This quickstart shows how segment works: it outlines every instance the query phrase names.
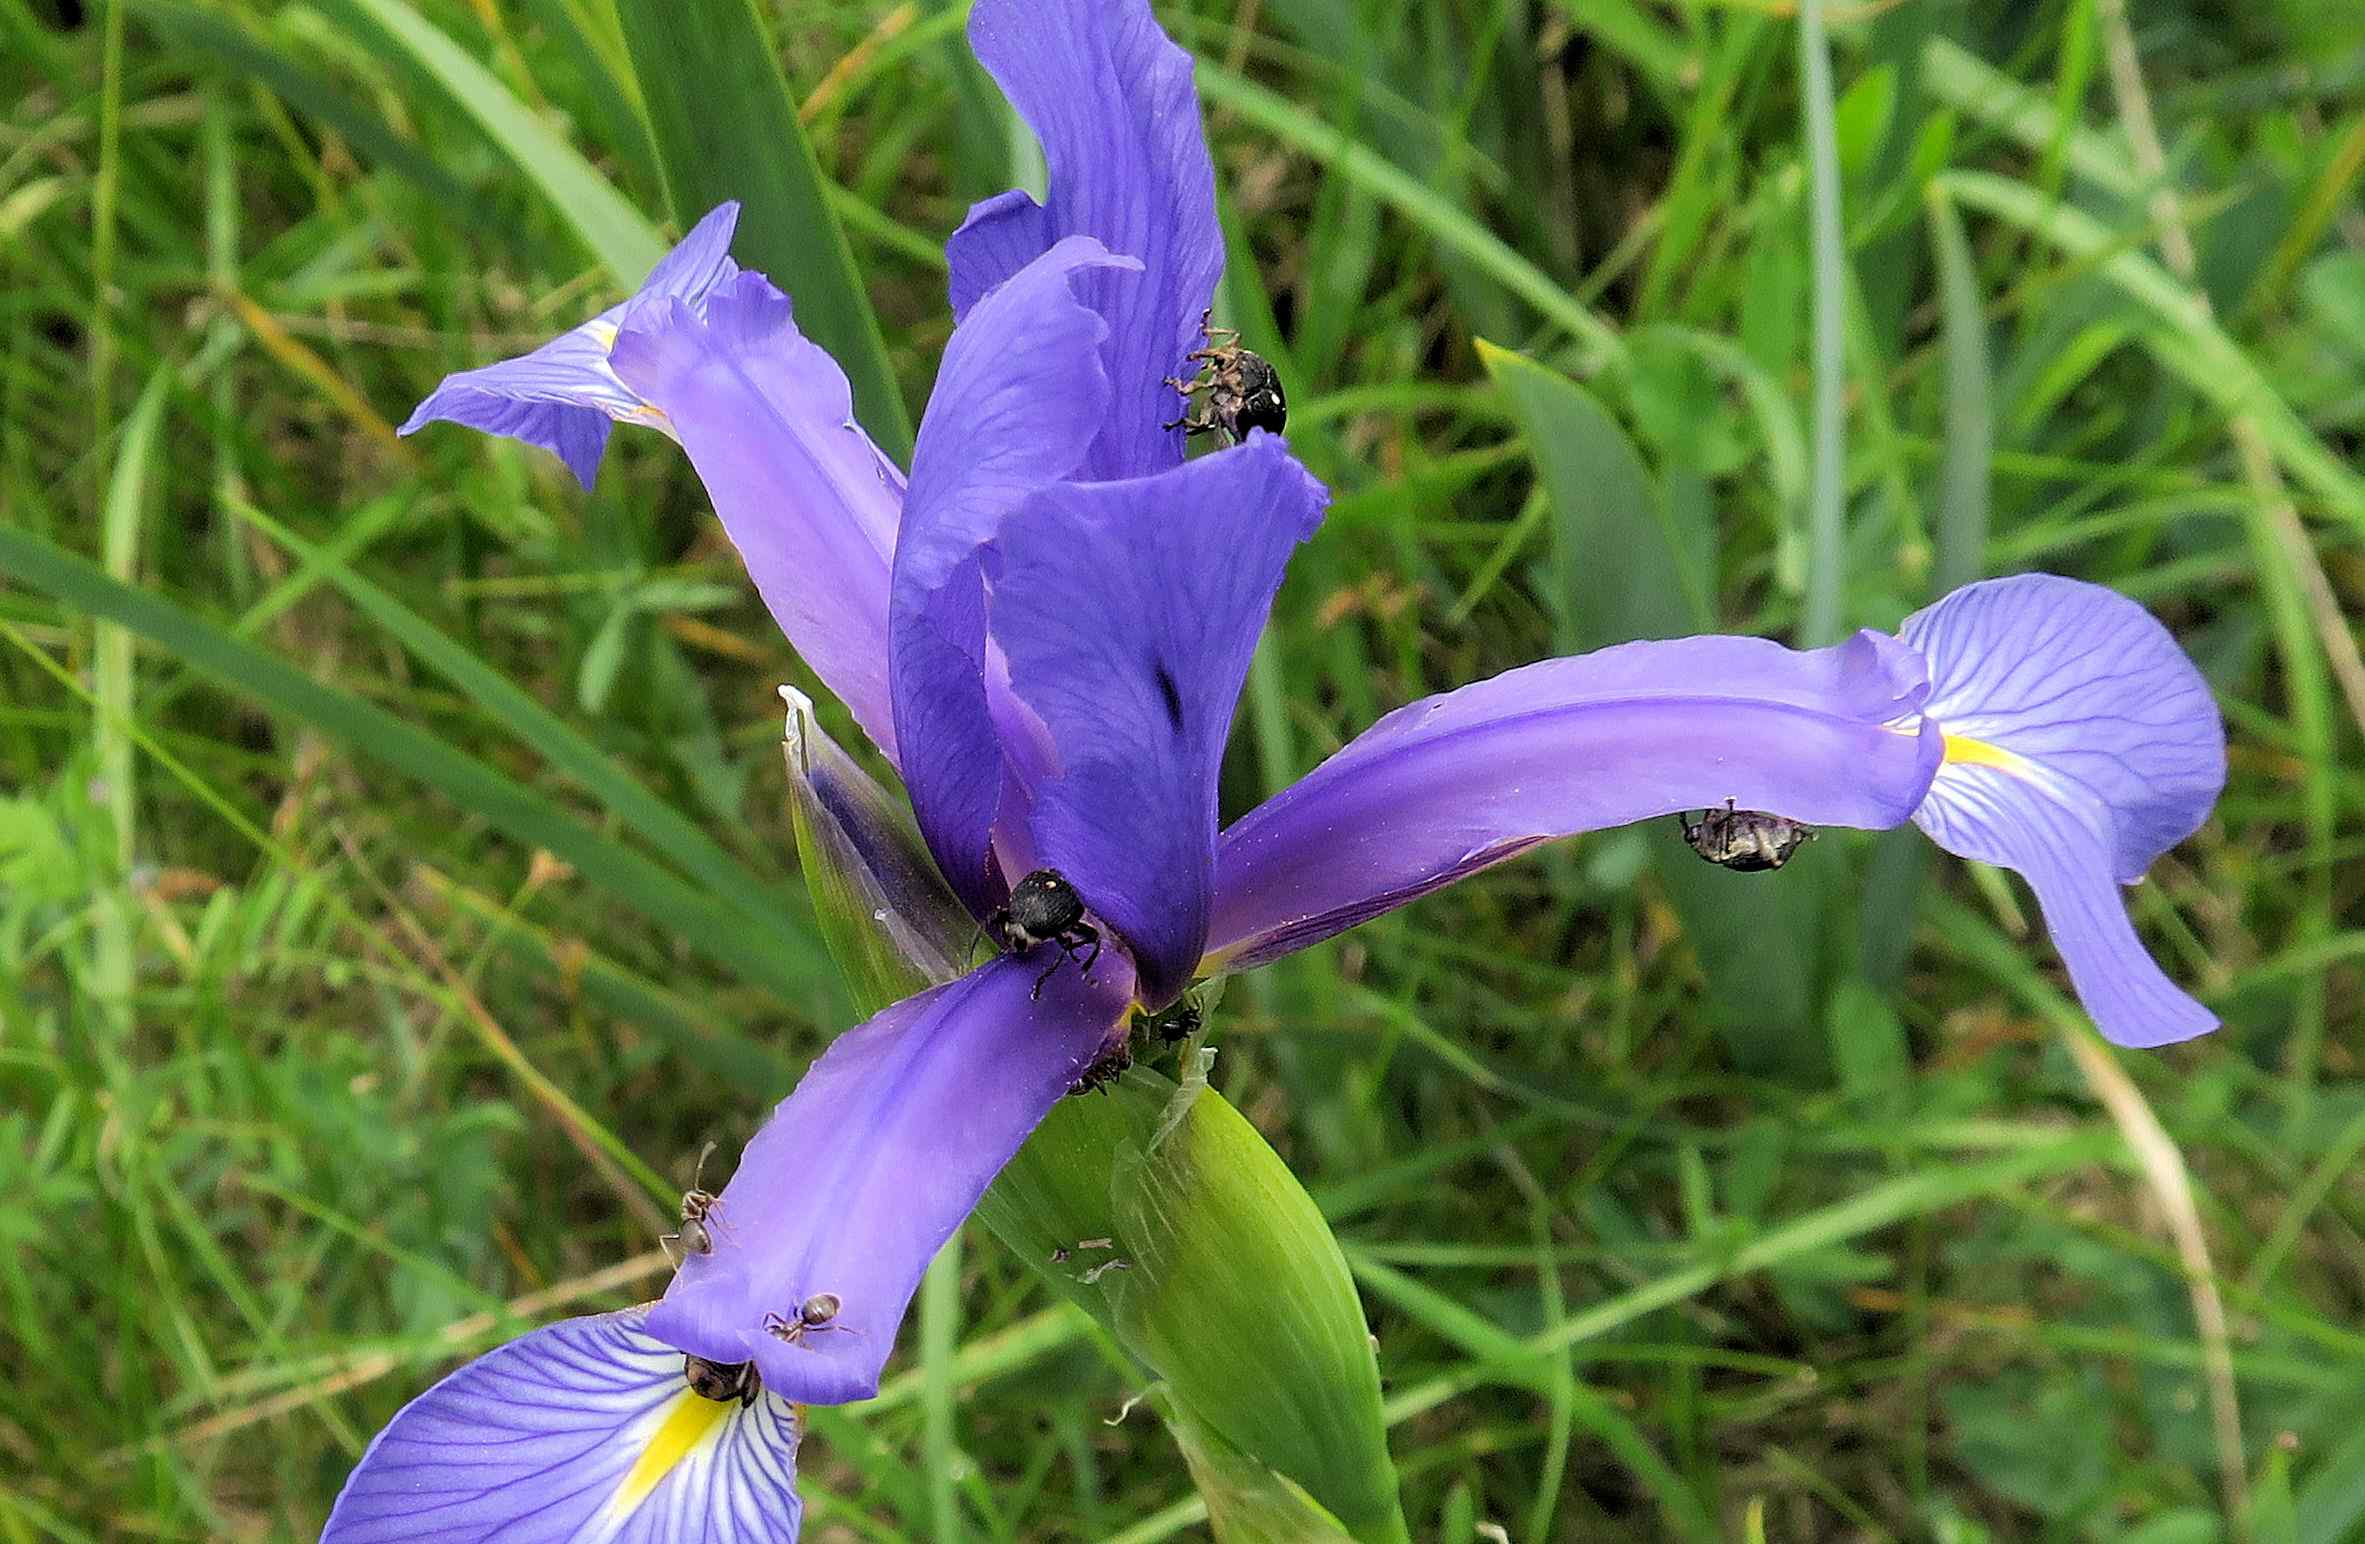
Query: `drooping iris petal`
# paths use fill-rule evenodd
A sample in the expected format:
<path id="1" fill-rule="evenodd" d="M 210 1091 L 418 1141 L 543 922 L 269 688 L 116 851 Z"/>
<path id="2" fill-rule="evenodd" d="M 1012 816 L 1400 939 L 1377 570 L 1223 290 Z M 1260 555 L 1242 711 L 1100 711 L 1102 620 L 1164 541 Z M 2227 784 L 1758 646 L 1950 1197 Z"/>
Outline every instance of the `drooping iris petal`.
<path id="1" fill-rule="evenodd" d="M 1182 434 L 1161 425 L 1180 416 L 1178 400 L 1163 378 L 1183 374 L 1222 267 L 1222 243 L 1190 57 L 1163 35 L 1146 0 L 979 0 L 970 17 L 973 51 L 1042 142 L 1049 171 L 1047 206 L 1016 190 L 980 203 L 947 245 L 954 313 L 961 318 L 979 299 L 1061 238 L 1084 234 L 1144 265 L 1138 284 L 1114 275 L 1086 276 L 1078 294 L 1111 324 L 1103 354 L 1117 396 L 1083 466 L 1089 479 L 1116 480 L 1160 471 L 1182 459 Z"/>
<path id="2" fill-rule="evenodd" d="M 609 353 L 620 320 L 640 299 L 669 296 L 697 309 L 708 293 L 740 272 L 727 254 L 739 207 L 734 201 L 710 211 L 652 271 L 636 296 L 523 356 L 450 375 L 417 408 L 398 432 L 409 435 L 433 421 L 446 420 L 522 440 L 556 453 L 587 489 L 593 485 L 613 421 L 633 421 L 673 432 L 609 366 Z"/>
<path id="3" fill-rule="evenodd" d="M 897 754 L 886 669 L 889 577 L 904 493 L 902 476 L 853 420 L 849 382 L 834 360 L 795 329 L 790 300 L 759 274 L 741 273 L 713 288 L 698 305 L 673 296 L 650 296 L 628 310 L 609 359 L 616 379 L 660 414 L 683 445 L 759 592 L 790 642 L 890 758 Z"/>
<path id="4" fill-rule="evenodd" d="M 1915 821 L 1936 843 L 1957 855 L 2012 868 L 2028 879 L 2080 998 L 2106 1037 L 2125 1046 L 2152 1046 L 2187 1039 L 2216 1027 L 2216 1018 L 2167 979 L 2136 937 L 2114 883 L 2134 884 L 2161 853 L 2199 828 L 2226 778 L 2223 727 L 2207 685 L 2166 629 L 2136 603 L 2099 586 L 2047 574 L 1971 584 L 1905 621 L 1902 636 L 1928 659 L 1933 687 L 1923 711 L 1943 731 L 1947 756 Z"/>
<path id="5" fill-rule="evenodd" d="M 1218 846 L 1215 904 L 1206 969 L 1240 969 L 1298 950 L 1550 839 L 1687 810 L 1734 804 L 1813 824 L 1881 829 L 1902 823 L 1923 799 L 1940 752 L 1936 730 L 1892 727 L 1920 703 L 1927 687 L 1920 657 L 1894 639 L 1867 631 L 1838 646 L 1800 653 L 1765 640 L 1716 636 L 1628 644 L 1524 667 L 1394 711 L 1301 780 L 1227 828 Z"/>
<path id="6" fill-rule="evenodd" d="M 667 1341 L 720 1362 L 755 1360 L 768 1390 L 802 1402 L 841 1403 L 873 1395 L 906 1308 L 929 1261 L 970 1212 L 987 1185 L 1122 1023 L 1135 983 L 1120 951 L 1104 950 L 1089 975 L 1045 945 L 1024 957 L 1000 957 L 961 979 L 894 1005 L 832 1045 L 748 1145 L 708 1224 L 714 1251 L 688 1258 L 648 1325 Z M 784 1340 L 764 1329 L 767 1314 L 794 1321 L 800 1305 L 825 1292 L 840 1299 L 831 1327 Z"/>
<path id="7" fill-rule="evenodd" d="M 662 1544 L 685 1539 L 728 1539 L 749 1544 L 794 1544 L 802 1510 L 793 1482 L 799 1431 L 790 1401 L 766 1391 L 749 1403 L 707 1400 L 685 1385 L 683 1352 L 648 1333 L 645 1307 L 560 1322 L 528 1334 L 457 1370 L 406 1406 L 372 1442 L 341 1492 L 323 1533 L 323 1544 L 570 1544 Z"/>
<path id="8" fill-rule="evenodd" d="M 976 306 L 951 337 L 915 447 L 912 479 L 893 565 L 889 618 L 891 692 L 901 767 L 923 834 L 953 890 L 981 917 L 998 901 L 989 870 L 988 835 L 1002 795 L 1002 758 L 988 683 L 984 581 L 978 555 L 1007 515 L 1037 489 L 1073 473 L 1109 404 L 1109 382 L 1098 351 L 1107 326 L 1072 293 L 1080 269 L 1137 267 L 1086 238 L 1071 238 L 1047 251 Z"/>
<path id="9" fill-rule="evenodd" d="M 1142 974 L 1145 1002 L 1160 1006 L 1188 984 L 1206 938 L 1220 767 L 1239 691 L 1289 555 L 1317 526 L 1328 495 L 1275 437 L 1259 432 L 1248 442 L 1147 479 L 1048 487 L 1002 525 L 991 629 L 1009 658 L 1013 693 L 1040 719 L 1057 751 L 1057 772 L 1029 790 L 1037 862 L 1061 870 L 1093 911 L 1126 939 Z"/>

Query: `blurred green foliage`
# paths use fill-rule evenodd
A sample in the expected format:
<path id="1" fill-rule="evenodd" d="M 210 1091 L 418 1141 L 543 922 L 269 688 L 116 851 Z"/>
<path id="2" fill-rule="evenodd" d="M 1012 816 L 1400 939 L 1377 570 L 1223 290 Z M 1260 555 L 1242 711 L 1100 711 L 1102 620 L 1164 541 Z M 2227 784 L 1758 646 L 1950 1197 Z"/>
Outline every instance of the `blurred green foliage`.
<path id="1" fill-rule="evenodd" d="M 1553 651 L 1654 625 L 1625 508 L 1572 505 L 1588 480 L 1641 486 L 1713 625 L 1794 638 L 1821 596 L 1846 625 L 1886 626 L 1961 575 L 2044 567 L 2118 585 L 2172 624 L 2218 688 L 2234 741 L 2220 815 L 2133 894 L 2138 926 L 2228 1025 L 2200 1045 L 2117 1061 L 2183 1155 L 2229 1336 L 2206 1337 L 2149 1167 L 2102 1104 L 2023 895 L 1912 847 L 1834 834 L 1772 881 L 1672 864 L 1671 831 L 1614 832 L 1540 854 L 1232 987 L 1216 1080 L 1321 1203 L 1366 1300 L 1412 1533 L 1446 1539 L 2050 1539 L 2331 1544 L 2365 1535 L 2365 1069 L 2359 1068 L 2365 814 L 2353 619 L 2365 605 L 2365 14 L 2347 0 L 1831 4 L 1829 138 L 1813 135 L 1792 8 L 1737 0 L 1197 0 L 1158 11 L 1198 57 L 1234 255 L 1222 305 L 1289 382 L 1293 442 L 1339 498 L 1284 590 L 1226 773 L 1238 812 L 1396 703 Z M 442 372 L 527 347 L 612 300 L 681 214 L 633 30 L 607 0 L 0 0 L 0 1538 L 308 1538 L 369 1433 L 450 1362 L 540 1318 L 648 1296 L 661 1279 L 648 1225 L 708 1138 L 735 1147 L 848 1014 L 795 878 L 774 685 L 814 686 L 763 617 L 678 454 L 627 433 L 589 497 L 545 457 L 458 431 L 390 432 Z M 805 1468 L 815 1537 L 1037 1539 L 1154 1540 L 1200 1526 L 1186 1455 L 1153 1421 L 1111 1424 L 1140 1373 L 1108 1333 L 974 1229 L 881 1401 L 816 1415 Z M 1026 176 L 1027 148 L 960 48 L 958 4 L 756 1 L 905 405 L 918 407 L 948 327 L 939 246 L 970 200 Z M 1838 263 L 1809 242 L 1821 140 Z M 1819 379 L 1846 459 L 1817 473 Z M 1839 511 L 1839 562 L 1814 560 L 1814 510 Z M 1803 938 L 1714 923 L 1777 906 Z M 1838 351 L 1814 344 L 1818 291 L 1843 323 Z"/>

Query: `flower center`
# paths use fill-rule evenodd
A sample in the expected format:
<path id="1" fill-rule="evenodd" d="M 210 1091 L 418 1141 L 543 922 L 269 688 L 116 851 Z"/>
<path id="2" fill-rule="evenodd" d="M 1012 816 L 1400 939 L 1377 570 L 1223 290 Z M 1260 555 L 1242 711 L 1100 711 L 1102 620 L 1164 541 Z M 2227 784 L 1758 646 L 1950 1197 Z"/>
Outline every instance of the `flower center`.
<path id="1" fill-rule="evenodd" d="M 709 1438 L 732 1408 L 732 1403 L 705 1398 L 685 1387 L 675 1397 L 672 1407 L 622 1482 L 610 1504 L 611 1514 L 619 1518 L 628 1516 L 642 1504 L 678 1463 Z"/>
<path id="2" fill-rule="evenodd" d="M 2003 747 L 1967 736 L 1944 732 L 1942 736 L 1945 764 L 1988 766 L 2026 777 L 2035 769 L 2024 758 Z"/>

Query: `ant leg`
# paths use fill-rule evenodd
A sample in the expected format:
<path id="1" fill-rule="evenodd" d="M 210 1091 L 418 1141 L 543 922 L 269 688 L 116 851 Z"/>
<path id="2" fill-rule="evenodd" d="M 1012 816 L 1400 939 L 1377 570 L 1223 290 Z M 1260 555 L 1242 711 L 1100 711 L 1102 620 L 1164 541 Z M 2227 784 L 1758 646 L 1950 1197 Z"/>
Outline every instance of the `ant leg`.
<path id="1" fill-rule="evenodd" d="M 1098 959 L 1102 946 L 1101 934 L 1096 930 L 1091 932 L 1089 950 L 1079 966 L 1080 974 L 1087 978 Z"/>
<path id="2" fill-rule="evenodd" d="M 683 1263 L 682 1257 L 677 1254 L 675 1246 L 680 1242 L 680 1234 L 668 1234 L 659 1236 L 659 1242 L 668 1259 L 677 1269 Z"/>
<path id="3" fill-rule="evenodd" d="M 1043 987 L 1062 964 L 1066 962 L 1065 953 L 1055 956 L 1049 966 L 1039 974 L 1030 993 L 1030 1001 L 1038 1001 Z"/>

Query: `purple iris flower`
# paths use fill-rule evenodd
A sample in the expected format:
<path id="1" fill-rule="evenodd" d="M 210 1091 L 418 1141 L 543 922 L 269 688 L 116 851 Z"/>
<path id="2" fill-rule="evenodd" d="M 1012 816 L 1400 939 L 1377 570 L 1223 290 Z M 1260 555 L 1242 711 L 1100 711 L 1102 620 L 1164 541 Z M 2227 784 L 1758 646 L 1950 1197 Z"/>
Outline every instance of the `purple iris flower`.
<path id="1" fill-rule="evenodd" d="M 1882 829 L 1911 819 L 1949 850 L 2026 874 L 2083 1001 L 2112 1040 L 2160 1045 L 2215 1024 L 2145 954 L 2114 891 L 2205 819 L 2224 777 L 2219 717 L 2200 677 L 2158 622 L 2109 590 L 2044 575 L 1974 584 L 1883 633 L 1810 652 L 1728 636 L 1639 643 L 1532 665 L 1400 709 L 1218 836 L 1216 779 L 1238 692 L 1290 552 L 1316 528 L 1327 494 L 1269 433 L 1186 461 L 1172 390 L 1218 279 L 1222 250 L 1188 58 L 1158 31 L 1145 0 L 977 0 L 969 30 L 978 55 L 1044 142 L 1051 202 L 1012 192 L 978 205 L 948 246 L 956 322 L 905 480 L 854 423 L 843 373 L 796 330 L 787 297 L 725 256 L 735 209 L 709 214 L 631 300 L 529 356 L 450 377 L 405 427 L 445 418 L 546 446 L 589 482 L 612 420 L 654 424 L 684 446 L 778 624 L 899 770 L 942 877 L 982 924 L 1037 870 L 1064 876 L 1103 947 L 1089 965 L 1044 942 L 895 1005 L 834 1043 L 751 1142 L 707 1221 L 711 1251 L 690 1253 L 660 1303 L 541 1329 L 455 1373 L 403 1410 L 365 1454 L 330 1520 L 328 1539 L 794 1538 L 794 1402 L 849 1402 L 873 1394 L 920 1274 L 1030 1131 L 1141 1010 L 1167 1005 L 1195 978 L 1271 961 L 1554 838 L 1728 801 L 1810 824 Z"/>

